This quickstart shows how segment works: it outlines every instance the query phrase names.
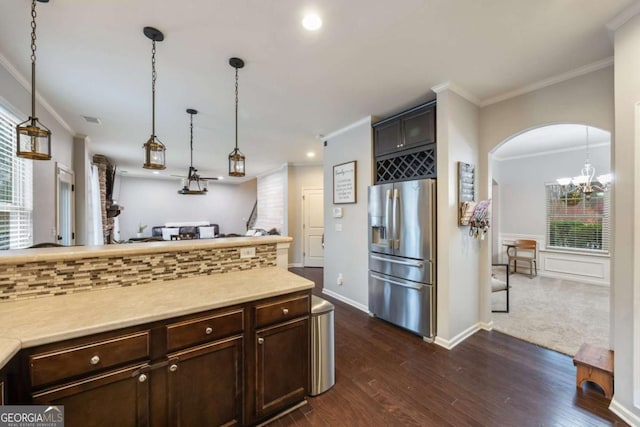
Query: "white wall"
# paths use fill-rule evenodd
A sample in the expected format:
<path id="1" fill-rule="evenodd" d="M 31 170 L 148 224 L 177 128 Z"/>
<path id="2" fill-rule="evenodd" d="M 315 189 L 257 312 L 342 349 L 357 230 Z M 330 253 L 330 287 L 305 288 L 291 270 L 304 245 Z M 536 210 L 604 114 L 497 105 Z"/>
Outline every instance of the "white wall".
<path id="1" fill-rule="evenodd" d="M 615 178 L 613 210 L 614 214 L 614 250 L 612 287 L 613 291 L 612 330 L 615 346 L 614 377 L 615 375 L 614 393 L 611 408 L 633 425 L 640 425 L 640 225 L 637 220 L 640 216 L 640 153 L 638 149 L 639 139 L 640 114 L 637 110 L 640 97 L 640 16 L 636 15 L 615 32 L 615 140 L 613 158 L 613 167 Z"/>
<path id="2" fill-rule="evenodd" d="M 478 174 L 479 190 L 480 199 L 491 198 L 491 185 L 492 171 L 490 165 L 490 152 L 511 137 L 529 129 L 549 124 L 560 123 L 574 123 L 590 125 L 612 132 L 614 121 L 614 92 L 613 67 L 609 67 L 497 103 L 480 109 L 480 150 Z M 491 315 L 490 308 L 490 289 L 489 284 L 491 257 L 490 245 L 482 245 L 480 255 L 481 313 L 482 321 L 490 324 Z"/>
<path id="3" fill-rule="evenodd" d="M 436 343 L 448 348 L 452 347 L 478 328 L 480 320 L 480 296 L 478 283 L 479 269 L 479 241 L 468 235 L 469 227 L 458 227 L 457 173 L 458 161 L 478 165 L 478 108 L 457 94 L 445 89 L 437 93 L 437 332 Z M 488 247 L 488 242 L 484 240 L 483 245 Z"/>
<path id="4" fill-rule="evenodd" d="M 254 228 L 264 229 L 268 231 L 274 228 L 282 235 L 288 235 L 288 213 L 285 204 L 288 198 L 288 168 L 286 164 L 279 169 L 268 174 L 262 175 L 257 178 L 257 219 Z"/>
<path id="5" fill-rule="evenodd" d="M 517 234 L 540 235 L 546 235 L 546 201 L 545 184 L 550 183 L 555 183 L 557 178 L 578 175 L 584 164 L 586 152 L 582 149 L 494 162 L 494 179 L 498 182 L 501 202 L 499 206 L 494 206 L 494 212 L 496 207 L 500 210 L 501 222 L 500 232 Z M 590 156 L 591 162 L 598 174 L 605 174 L 610 172 L 610 146 L 590 147 Z M 496 180 L 496 171 L 500 178 Z"/>
<path id="6" fill-rule="evenodd" d="M 288 198 L 288 208 L 289 218 L 288 235 L 293 238 L 289 251 L 289 265 L 302 267 L 303 259 L 302 255 L 304 243 L 303 241 L 304 237 L 302 226 L 303 221 L 302 214 L 302 188 L 323 188 L 323 165 L 290 165 L 288 169 L 288 181 L 289 185 Z"/>
<path id="7" fill-rule="evenodd" d="M 69 168 L 73 169 L 73 136 L 70 130 L 64 128 L 41 104 L 37 102 L 36 109 L 36 114 L 42 124 L 48 127 L 52 133 L 52 159 L 48 161 L 34 161 L 33 173 L 34 191 L 33 222 L 34 228 L 33 243 L 45 242 L 57 242 L 55 230 L 56 224 L 55 209 L 56 174 L 55 167 L 57 161 Z M 20 84 L 0 63 L 0 102 L 22 120 L 26 120 L 31 112 L 31 96 L 30 91 Z"/>
<path id="8" fill-rule="evenodd" d="M 328 136 L 324 153 L 324 203 L 325 247 L 324 292 L 350 303 L 368 312 L 368 193 L 367 187 L 373 183 L 372 160 L 372 140 L 371 117 L 368 117 L 342 130 Z M 333 205 L 333 166 L 353 160 L 357 161 L 357 182 L 356 197 L 357 203 Z M 343 218 L 332 218 L 332 210 L 335 205 L 343 208 Z M 344 283 L 341 287 L 335 283 L 340 272 L 344 278 Z M 336 224 L 342 225 L 342 231 L 336 231 Z"/>
<path id="9" fill-rule="evenodd" d="M 231 233 L 244 234 L 247 221 L 256 199 L 256 180 L 251 180 L 241 184 L 226 184 L 210 182 L 207 195 L 182 195 L 177 193 L 181 183 L 177 180 L 152 179 L 122 176 L 118 176 L 119 183 L 113 191 L 119 205 L 124 206 L 124 211 L 118 216 L 120 223 L 121 239 L 125 240 L 135 236 L 139 224 L 148 225 L 143 235 L 151 236 L 151 226 L 160 226 L 167 222 L 203 220 L 218 224 L 220 233 L 225 234 Z"/>

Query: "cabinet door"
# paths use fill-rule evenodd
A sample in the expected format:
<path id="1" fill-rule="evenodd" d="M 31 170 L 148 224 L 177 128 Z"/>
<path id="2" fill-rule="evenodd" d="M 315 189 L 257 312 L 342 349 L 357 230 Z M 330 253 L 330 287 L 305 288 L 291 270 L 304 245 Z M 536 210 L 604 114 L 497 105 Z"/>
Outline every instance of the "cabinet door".
<path id="1" fill-rule="evenodd" d="M 256 331 L 256 352 L 255 356 L 256 368 L 256 416 L 261 417 L 279 411 L 294 403 L 302 401 L 307 393 L 309 378 L 309 321 L 307 317 Z"/>
<path id="2" fill-rule="evenodd" d="M 401 129 L 399 120 L 394 120 L 387 123 L 380 125 L 374 127 L 374 146 L 375 156 L 378 156 L 390 153 L 401 149 Z"/>
<path id="3" fill-rule="evenodd" d="M 242 424 L 242 405 L 243 365 L 242 361 L 243 347 L 243 336 L 238 336 L 223 341 L 219 341 L 169 355 L 168 390 L 169 426 L 229 426 Z"/>
<path id="4" fill-rule="evenodd" d="M 435 142 L 435 107 L 432 106 L 408 115 L 402 118 L 402 126 L 403 140 L 401 146 L 402 149 L 406 149 L 425 144 Z"/>
<path id="5" fill-rule="evenodd" d="M 140 369 L 145 369 L 149 365 L 142 365 L 123 369 L 92 377 L 42 392 L 33 395 L 33 404 L 39 404 L 64 405 L 65 419 L 65 427 L 111 427 L 115 426 L 124 427 L 143 427 L 149 425 L 149 373 L 140 373 Z"/>

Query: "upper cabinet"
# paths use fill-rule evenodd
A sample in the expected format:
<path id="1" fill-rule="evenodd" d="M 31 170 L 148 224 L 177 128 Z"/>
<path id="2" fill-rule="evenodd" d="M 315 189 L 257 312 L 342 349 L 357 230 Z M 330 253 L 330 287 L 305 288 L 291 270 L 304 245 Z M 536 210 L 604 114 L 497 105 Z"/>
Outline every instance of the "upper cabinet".
<path id="1" fill-rule="evenodd" d="M 391 182 L 423 178 L 436 178 L 436 101 L 431 101 L 373 124 L 374 138 L 374 152 L 376 160 L 376 183 Z"/>
<path id="2" fill-rule="evenodd" d="M 417 147 L 423 145 L 435 142 L 435 102 L 430 102 L 373 124 L 375 153 L 376 157 Z"/>

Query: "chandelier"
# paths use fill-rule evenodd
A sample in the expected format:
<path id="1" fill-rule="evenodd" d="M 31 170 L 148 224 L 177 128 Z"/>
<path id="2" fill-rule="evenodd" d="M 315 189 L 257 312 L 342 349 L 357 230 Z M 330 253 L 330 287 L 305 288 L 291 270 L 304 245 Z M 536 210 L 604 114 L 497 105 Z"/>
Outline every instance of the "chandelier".
<path id="1" fill-rule="evenodd" d="M 190 116 L 190 166 L 186 177 L 182 177 L 181 188 L 177 193 L 184 195 L 203 195 L 208 193 L 208 180 L 217 180 L 217 178 L 209 177 L 202 177 L 196 172 L 198 171 L 193 165 L 193 116 L 199 113 L 197 110 L 189 108 L 186 111 Z"/>
<path id="2" fill-rule="evenodd" d="M 31 11 L 31 69 L 31 116 L 25 121 L 17 125 L 16 129 L 17 141 L 17 146 L 16 153 L 18 157 L 36 160 L 51 160 L 51 131 L 38 120 L 35 113 L 36 101 L 36 0 L 32 0 Z M 49 0 L 37 0 L 41 2 L 46 2 Z"/>
<path id="3" fill-rule="evenodd" d="M 583 193 L 587 199 L 589 198 L 594 191 L 599 192 L 607 191 L 612 178 L 612 174 L 605 174 L 595 177 L 596 171 L 590 161 L 589 152 L 589 127 L 585 125 L 586 135 L 586 159 L 583 167 L 580 172 L 580 175 L 570 178 L 566 177 L 557 179 L 557 182 L 560 186 L 563 197 L 572 194 L 576 194 Z"/>

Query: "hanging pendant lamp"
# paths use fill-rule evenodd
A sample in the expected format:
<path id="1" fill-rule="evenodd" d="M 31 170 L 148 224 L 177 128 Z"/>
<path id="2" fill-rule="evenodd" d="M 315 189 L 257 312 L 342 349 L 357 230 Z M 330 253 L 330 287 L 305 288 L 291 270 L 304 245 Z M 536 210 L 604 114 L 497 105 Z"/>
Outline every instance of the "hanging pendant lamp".
<path id="1" fill-rule="evenodd" d="M 187 176 L 182 178 L 182 188 L 178 192 L 179 194 L 186 195 L 203 195 L 208 193 L 208 180 L 215 180 L 218 178 L 206 177 L 202 177 L 197 173 L 198 171 L 193 165 L 193 116 L 199 113 L 198 111 L 190 108 L 185 111 L 190 115 L 190 165 Z"/>
<path id="2" fill-rule="evenodd" d="M 165 147 L 156 136 L 155 131 L 155 88 L 157 75 L 156 70 L 156 61 L 155 57 L 156 51 L 156 42 L 160 42 L 164 40 L 164 36 L 162 32 L 152 27 L 144 27 L 143 32 L 146 37 L 152 40 L 152 132 L 150 138 L 143 146 L 145 150 L 145 162 L 142 168 L 149 169 L 160 170 L 166 168 L 165 161 Z"/>
<path id="3" fill-rule="evenodd" d="M 245 156 L 238 150 L 238 69 L 243 68 L 245 64 L 242 59 L 233 57 L 235 58 L 230 58 L 229 63 L 235 70 L 235 148 L 229 155 L 229 176 L 240 177 L 245 176 Z"/>
<path id="4" fill-rule="evenodd" d="M 36 0 L 32 0 L 31 13 L 32 18 L 31 25 L 31 57 L 32 79 L 31 86 L 32 103 L 31 116 L 25 121 L 17 125 L 16 129 L 17 141 L 17 146 L 16 153 L 18 157 L 36 160 L 51 160 L 51 131 L 39 121 L 35 114 L 36 98 Z M 48 0 L 37 0 L 44 3 L 48 2 Z"/>

